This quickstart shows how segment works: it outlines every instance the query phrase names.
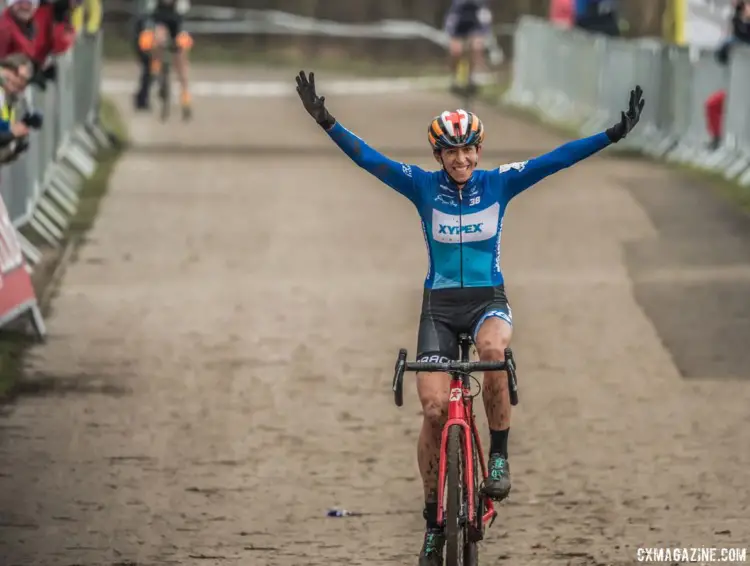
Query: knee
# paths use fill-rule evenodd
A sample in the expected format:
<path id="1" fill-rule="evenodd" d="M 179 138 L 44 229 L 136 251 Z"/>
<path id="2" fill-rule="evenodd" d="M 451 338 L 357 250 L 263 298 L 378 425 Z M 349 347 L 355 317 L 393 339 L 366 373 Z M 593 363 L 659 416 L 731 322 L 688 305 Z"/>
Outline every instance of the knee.
<path id="1" fill-rule="evenodd" d="M 505 350 L 509 345 L 509 339 L 499 336 L 491 339 L 480 342 L 477 346 L 481 361 L 501 361 L 505 360 Z"/>
<path id="2" fill-rule="evenodd" d="M 448 408 L 448 396 L 446 395 L 434 393 L 426 396 L 421 399 L 424 420 L 434 427 L 441 427 L 447 418 Z"/>
<path id="3" fill-rule="evenodd" d="M 182 56 L 186 56 L 185 52 L 190 50 L 193 45 L 193 40 L 191 35 L 184 31 L 182 31 L 177 34 L 176 40 L 176 44 L 179 48 Z"/>
<path id="4" fill-rule="evenodd" d="M 138 48 L 141 53 L 148 52 L 152 50 L 154 46 L 155 40 L 155 36 L 153 30 L 144 30 L 138 35 L 137 42 Z"/>
<path id="5" fill-rule="evenodd" d="M 481 37 L 474 36 L 471 41 L 471 45 L 472 49 L 475 54 L 482 54 L 484 47 L 484 39 Z"/>

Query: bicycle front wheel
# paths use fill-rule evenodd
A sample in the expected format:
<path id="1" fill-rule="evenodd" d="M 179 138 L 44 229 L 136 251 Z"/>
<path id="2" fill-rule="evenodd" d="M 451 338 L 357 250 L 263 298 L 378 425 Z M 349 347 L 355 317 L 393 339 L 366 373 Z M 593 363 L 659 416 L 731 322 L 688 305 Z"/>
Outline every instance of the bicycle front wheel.
<path id="1" fill-rule="evenodd" d="M 468 543 L 466 513 L 466 495 L 464 485 L 464 474 L 465 464 L 463 440 L 463 428 L 457 424 L 449 427 L 446 451 L 447 465 L 447 485 L 445 497 L 446 566 L 464 566 L 464 552 Z"/>

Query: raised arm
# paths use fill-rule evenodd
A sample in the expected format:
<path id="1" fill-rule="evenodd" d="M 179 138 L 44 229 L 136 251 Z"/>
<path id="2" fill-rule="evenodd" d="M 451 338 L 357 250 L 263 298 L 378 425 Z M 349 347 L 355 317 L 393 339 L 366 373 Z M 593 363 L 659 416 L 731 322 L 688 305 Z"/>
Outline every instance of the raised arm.
<path id="1" fill-rule="evenodd" d="M 624 138 L 635 126 L 639 120 L 645 102 L 642 98 L 642 90 L 639 85 L 630 94 L 629 108 L 626 112 L 622 112 L 620 121 L 606 131 L 592 136 L 567 143 L 548 153 L 524 162 L 501 166 L 496 171 L 498 175 L 498 180 L 509 199 L 537 183 L 546 177 L 563 169 L 571 166 Z"/>
<path id="2" fill-rule="evenodd" d="M 416 192 L 414 178 L 414 173 L 418 174 L 422 171 L 413 166 L 394 161 L 371 147 L 365 142 L 340 124 L 336 122 L 327 132 L 336 144 L 358 165 L 388 185 L 414 202 L 416 197 Z"/>
<path id="3" fill-rule="evenodd" d="M 550 152 L 524 162 L 514 163 L 499 167 L 496 171 L 509 199 L 537 183 L 546 177 L 573 165 L 610 145 L 612 142 L 604 131 L 593 136 L 573 141 L 563 145 Z"/>
<path id="4" fill-rule="evenodd" d="M 397 162 L 391 159 L 372 148 L 366 142 L 338 123 L 325 107 L 325 97 L 316 95 L 314 73 L 310 73 L 309 79 L 302 70 L 297 78 L 297 91 L 307 111 L 328 134 L 335 143 L 358 165 L 388 185 L 414 202 L 417 196 L 414 175 L 422 172 L 418 168 Z"/>

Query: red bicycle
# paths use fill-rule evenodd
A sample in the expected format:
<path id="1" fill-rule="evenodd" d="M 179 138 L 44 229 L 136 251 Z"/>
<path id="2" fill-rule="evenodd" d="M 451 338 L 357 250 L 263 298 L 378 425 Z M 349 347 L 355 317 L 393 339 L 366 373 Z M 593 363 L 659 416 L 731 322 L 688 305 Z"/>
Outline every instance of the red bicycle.
<path id="1" fill-rule="evenodd" d="M 445 531 L 445 566 L 476 566 L 478 562 L 478 542 L 483 539 L 486 524 L 491 526 L 497 515 L 493 501 L 482 493 L 482 485 L 488 474 L 473 409 L 473 400 L 479 393 L 471 394 L 471 380 L 479 381 L 470 374 L 477 371 L 507 371 L 511 404 L 518 405 L 518 395 L 515 363 L 510 347 L 505 350 L 505 361 L 489 362 L 470 362 L 470 349 L 473 343 L 469 334 L 459 334 L 460 361 L 438 362 L 407 362 L 407 349 L 401 349 L 398 356 L 393 383 L 394 401 L 398 407 L 403 406 L 403 375 L 405 371 L 422 372 L 443 372 L 451 374 L 448 419 L 442 431 L 438 484 L 438 522 Z M 481 476 L 475 472 L 481 468 Z"/>

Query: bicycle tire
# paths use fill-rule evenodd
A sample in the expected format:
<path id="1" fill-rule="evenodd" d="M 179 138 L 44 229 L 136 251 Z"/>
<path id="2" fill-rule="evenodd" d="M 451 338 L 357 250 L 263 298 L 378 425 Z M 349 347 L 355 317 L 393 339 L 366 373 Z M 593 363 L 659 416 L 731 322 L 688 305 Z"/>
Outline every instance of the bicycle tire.
<path id="1" fill-rule="evenodd" d="M 475 521 L 475 526 L 480 536 L 483 534 L 483 527 L 481 499 L 481 464 L 479 461 L 479 456 L 477 451 L 472 444 L 472 457 L 474 465 L 474 506 L 476 514 Z M 478 566 L 478 542 L 467 532 L 466 540 L 464 548 L 464 566 Z"/>
<path id="2" fill-rule="evenodd" d="M 467 526 L 465 518 L 461 517 L 462 509 L 465 509 L 465 496 L 463 483 L 463 450 L 462 446 L 463 428 L 457 424 L 449 427 L 446 451 L 447 465 L 447 480 L 445 516 L 446 552 L 446 566 L 464 566 L 464 553 L 467 540 Z"/>
<path id="3" fill-rule="evenodd" d="M 160 84 L 159 93 L 161 101 L 161 117 L 162 121 L 168 120 L 170 114 L 171 98 L 171 86 L 169 74 L 170 66 L 167 61 L 163 61 L 160 76 Z"/>
<path id="4" fill-rule="evenodd" d="M 464 550 L 464 566 L 478 566 L 478 543 L 470 541 L 466 543 Z"/>

